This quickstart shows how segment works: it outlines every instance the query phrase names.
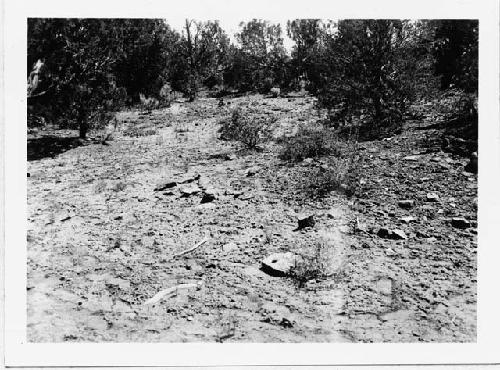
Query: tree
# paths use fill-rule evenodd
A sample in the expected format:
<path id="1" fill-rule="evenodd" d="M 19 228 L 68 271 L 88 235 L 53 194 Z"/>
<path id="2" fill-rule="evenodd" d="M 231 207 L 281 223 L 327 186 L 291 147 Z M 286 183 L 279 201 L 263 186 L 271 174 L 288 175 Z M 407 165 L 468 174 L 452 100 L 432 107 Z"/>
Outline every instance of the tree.
<path id="1" fill-rule="evenodd" d="M 411 97 L 412 81 L 408 74 L 412 71 L 412 58 L 406 54 L 411 47 L 408 42 L 406 28 L 411 27 L 408 22 L 396 20 L 345 20 L 337 23 L 325 41 L 325 49 L 320 60 L 322 86 L 318 90 L 319 104 L 329 110 L 333 121 L 350 121 L 354 118 L 361 118 L 371 124 L 364 128 L 366 132 L 371 131 L 370 135 L 384 134 L 400 129 L 403 115 Z"/>
<path id="2" fill-rule="evenodd" d="M 460 136 L 471 142 L 471 151 L 477 150 L 478 127 L 478 35 L 478 20 L 440 20 L 429 23 L 434 29 L 433 54 L 435 58 L 435 73 L 440 78 L 441 88 L 448 94 L 448 106 L 444 108 L 449 112 L 445 115 L 450 124 L 452 121 L 454 125 L 448 125 L 447 131 L 455 136 Z"/>
<path id="3" fill-rule="evenodd" d="M 235 35 L 240 47 L 234 57 L 233 73 L 242 77 L 238 84 L 238 88 L 245 90 L 258 90 L 262 92 L 267 92 L 275 85 L 282 85 L 286 77 L 286 72 L 285 67 L 287 63 L 287 56 L 284 48 L 280 25 L 271 24 L 270 22 L 261 20 L 254 19 L 247 23 L 242 22 L 240 25 L 241 31 Z"/>
<path id="4" fill-rule="evenodd" d="M 218 84 L 223 84 L 223 77 L 225 68 L 227 68 L 228 52 L 230 45 L 229 38 L 219 25 L 217 21 L 199 22 L 186 19 L 182 37 L 176 45 L 170 68 L 170 76 L 172 83 L 174 89 L 184 92 L 188 96 L 191 101 L 194 100 L 201 85 L 212 87 Z"/>
<path id="5" fill-rule="evenodd" d="M 293 71 L 293 76 L 297 82 L 300 80 L 308 81 L 310 90 L 315 91 L 320 81 L 320 69 L 317 62 L 322 51 L 324 34 L 324 28 L 322 22 L 318 19 L 296 19 L 287 22 L 287 31 L 288 35 L 295 43 L 292 52 L 292 58 L 290 67 Z"/>
<path id="6" fill-rule="evenodd" d="M 132 102 L 138 102 L 141 93 L 147 96 L 152 96 L 158 98 L 162 86 L 168 82 L 167 66 L 171 57 L 172 46 L 179 40 L 180 35 L 169 27 L 163 20 L 147 19 L 121 19 L 113 22 L 122 41 L 122 48 L 114 68 L 114 72 L 118 85 L 125 87 Z"/>
<path id="7" fill-rule="evenodd" d="M 469 93 L 477 93 L 478 85 L 478 20 L 439 20 L 432 23 L 435 27 L 434 43 L 435 71 L 441 80 L 441 88 L 444 89 L 448 88 L 452 85 Z"/>
<path id="8" fill-rule="evenodd" d="M 114 21 L 102 19 L 28 19 L 28 66 L 35 60 L 42 58 L 46 60 L 48 72 L 52 87 L 50 109 L 53 117 L 65 125 L 77 124 L 81 138 L 85 138 L 89 129 L 93 125 L 98 125 L 109 119 L 109 112 L 115 110 L 124 96 L 117 87 L 113 73 L 113 68 L 122 46 Z"/>

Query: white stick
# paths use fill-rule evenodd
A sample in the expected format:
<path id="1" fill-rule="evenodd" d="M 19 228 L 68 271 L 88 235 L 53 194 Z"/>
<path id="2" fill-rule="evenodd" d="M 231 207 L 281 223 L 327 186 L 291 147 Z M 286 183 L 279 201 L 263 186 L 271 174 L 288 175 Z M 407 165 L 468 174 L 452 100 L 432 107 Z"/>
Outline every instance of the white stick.
<path id="1" fill-rule="evenodd" d="M 187 254 L 195 250 L 208 241 L 208 238 L 203 239 L 203 240 L 193 247 L 189 249 L 174 255 L 174 258 Z"/>
<path id="2" fill-rule="evenodd" d="M 198 288 L 198 284 L 192 284 L 180 284 L 176 286 L 162 290 L 156 294 L 151 298 L 143 303 L 144 305 L 148 305 L 153 304 L 158 302 L 164 297 L 171 294 L 176 293 L 180 289 Z"/>

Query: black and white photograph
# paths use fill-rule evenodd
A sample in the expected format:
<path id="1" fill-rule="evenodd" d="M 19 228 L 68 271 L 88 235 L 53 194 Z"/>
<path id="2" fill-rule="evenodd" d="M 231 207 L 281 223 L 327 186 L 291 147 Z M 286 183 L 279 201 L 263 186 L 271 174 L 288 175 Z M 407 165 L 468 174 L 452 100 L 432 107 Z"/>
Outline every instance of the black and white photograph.
<path id="1" fill-rule="evenodd" d="M 291 19 L 279 24 L 256 18 L 229 26 L 216 20 L 187 19 L 175 27 L 163 19 L 65 19 L 29 18 L 28 23 L 27 80 L 28 138 L 27 142 L 28 178 L 28 340 L 35 342 L 92 341 L 191 342 L 475 342 L 476 335 L 478 20 Z"/>
<path id="2" fill-rule="evenodd" d="M 481 30 L 490 25 L 475 13 L 459 17 L 438 12 L 436 17 L 402 16 L 339 12 L 333 7 L 327 12 L 305 12 L 227 11 L 139 12 L 109 16 L 110 12 L 28 12 L 22 21 L 24 59 L 16 62 L 25 80 L 16 82 L 24 91 L 15 130 L 24 143 L 17 151 L 18 190 L 26 205 L 13 206 L 13 183 L 6 183 L 6 298 L 26 303 L 17 311 L 24 318 L 14 324 L 11 307 L 7 309 L 6 332 L 32 348 L 42 345 L 123 344 L 212 344 L 223 350 L 229 344 L 430 344 L 478 346 L 486 343 L 480 332 L 488 326 L 480 309 L 494 310 L 484 284 L 489 279 L 483 257 L 491 255 L 495 198 L 485 193 L 499 183 L 492 165 L 500 159 L 479 138 L 498 132 L 498 114 L 480 85 L 488 78 Z M 15 276 L 25 276 L 22 292 L 9 288 L 16 260 L 25 266 Z M 13 236 L 24 243 L 22 255 L 14 259 Z M 11 232 L 12 218 L 25 222 L 25 231 Z M 7 120 L 6 139 L 14 132 Z"/>

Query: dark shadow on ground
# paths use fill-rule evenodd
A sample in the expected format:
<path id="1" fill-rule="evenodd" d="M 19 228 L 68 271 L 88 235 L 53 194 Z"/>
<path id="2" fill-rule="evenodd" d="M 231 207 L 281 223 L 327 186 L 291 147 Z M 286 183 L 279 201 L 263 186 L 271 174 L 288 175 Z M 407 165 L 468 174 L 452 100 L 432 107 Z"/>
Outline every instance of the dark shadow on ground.
<path id="1" fill-rule="evenodd" d="M 76 147 L 83 145 L 82 141 L 77 137 L 66 137 L 48 136 L 44 136 L 44 137 L 28 139 L 27 142 L 27 157 L 28 161 L 32 161 L 41 159 L 49 157 L 53 158 L 59 154 Z"/>

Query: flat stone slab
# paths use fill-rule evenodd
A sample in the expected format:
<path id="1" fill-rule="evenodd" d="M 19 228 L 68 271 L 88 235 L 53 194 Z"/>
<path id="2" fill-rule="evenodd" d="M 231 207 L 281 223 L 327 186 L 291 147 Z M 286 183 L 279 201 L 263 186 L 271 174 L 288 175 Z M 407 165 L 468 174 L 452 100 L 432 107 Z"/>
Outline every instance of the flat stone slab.
<path id="1" fill-rule="evenodd" d="M 281 276 L 287 276 L 295 265 L 297 260 L 297 256 L 290 252 L 284 253 L 276 253 L 272 254 L 265 258 L 262 262 L 261 270 L 269 275 L 278 277 Z"/>

